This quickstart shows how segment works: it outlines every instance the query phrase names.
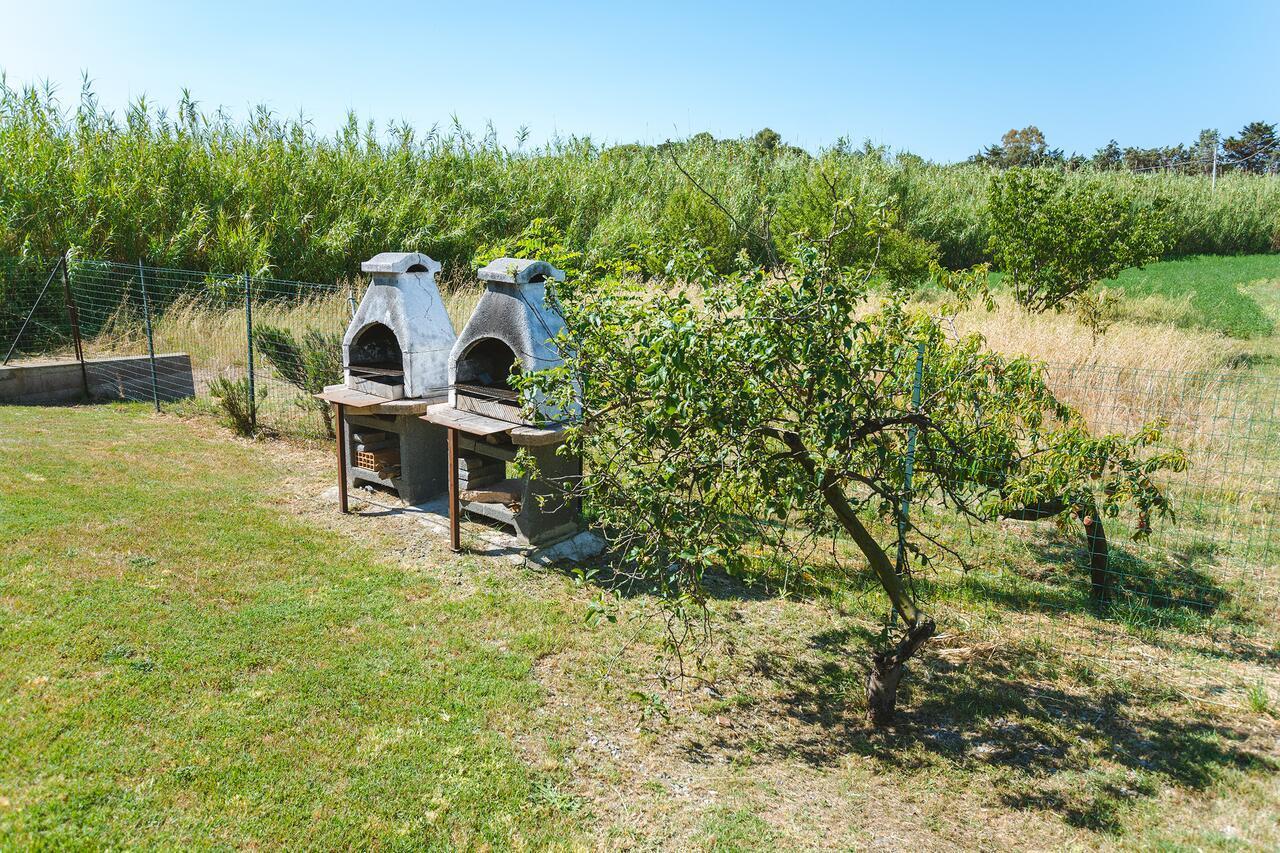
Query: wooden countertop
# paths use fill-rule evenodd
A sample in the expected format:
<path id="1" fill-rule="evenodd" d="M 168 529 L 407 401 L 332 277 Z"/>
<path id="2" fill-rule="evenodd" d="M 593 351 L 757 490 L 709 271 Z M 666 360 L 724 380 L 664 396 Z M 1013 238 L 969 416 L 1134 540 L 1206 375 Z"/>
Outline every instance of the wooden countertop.
<path id="1" fill-rule="evenodd" d="M 430 405 L 422 416 L 423 420 L 460 431 L 475 436 L 483 437 L 506 434 L 515 445 L 532 447 L 552 445 L 564 440 L 565 426 L 546 428 L 515 424 L 472 412 L 460 410 L 446 403 Z"/>
<path id="2" fill-rule="evenodd" d="M 390 400 L 348 388 L 344 385 L 326 386 L 322 392 L 312 395 L 317 399 L 346 406 L 351 414 L 420 415 L 438 403 L 440 398 L 421 398 Z"/>

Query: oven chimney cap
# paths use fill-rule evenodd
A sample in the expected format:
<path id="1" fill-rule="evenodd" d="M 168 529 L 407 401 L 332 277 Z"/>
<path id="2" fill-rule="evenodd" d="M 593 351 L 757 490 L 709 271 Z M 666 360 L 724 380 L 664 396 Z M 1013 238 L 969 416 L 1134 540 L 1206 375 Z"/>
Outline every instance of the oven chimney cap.
<path id="1" fill-rule="evenodd" d="M 480 281 L 521 285 L 549 279 L 556 281 L 564 281 L 565 273 L 544 261 L 503 257 L 492 261 L 477 272 Z"/>
<path id="2" fill-rule="evenodd" d="M 416 252 L 384 252 L 378 254 L 361 264 L 361 270 L 366 273 L 385 274 L 402 274 L 412 272 L 428 272 L 434 275 L 440 272 L 441 264 L 424 254 Z"/>

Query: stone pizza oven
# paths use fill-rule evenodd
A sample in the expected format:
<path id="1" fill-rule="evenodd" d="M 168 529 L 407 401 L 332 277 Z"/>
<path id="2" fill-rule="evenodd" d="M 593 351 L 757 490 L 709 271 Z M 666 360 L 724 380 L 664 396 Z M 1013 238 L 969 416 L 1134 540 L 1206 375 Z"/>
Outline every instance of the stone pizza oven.
<path id="1" fill-rule="evenodd" d="M 480 270 L 478 276 L 487 286 L 471 317 L 454 344 L 449 359 L 449 402 L 453 407 L 518 424 L 525 424 L 535 420 L 557 420 L 555 412 L 540 410 L 532 420 L 522 416 L 519 395 L 510 385 L 510 375 L 524 371 L 536 371 L 562 364 L 562 359 L 553 341 L 564 327 L 562 316 L 546 304 L 546 281 L 563 281 L 564 273 L 543 261 L 499 257 Z"/>
<path id="2" fill-rule="evenodd" d="M 444 400 L 450 383 L 450 353 L 456 337 L 435 280 L 441 264 L 418 252 L 385 252 L 362 263 L 361 270 L 371 274 L 371 281 L 342 341 L 344 376 L 347 388 L 390 400 L 403 399 Z"/>
<path id="3" fill-rule="evenodd" d="M 445 430 L 418 417 L 432 404 L 448 399 L 449 354 L 456 337 L 435 280 L 441 264 L 416 251 L 381 253 L 360 265 L 372 278 L 342 340 L 343 384 L 328 386 L 317 396 L 335 407 L 339 464 L 341 469 L 340 500 L 344 513 L 347 509 L 346 488 L 364 484 L 392 488 L 406 503 L 419 503 L 447 491 Z"/>

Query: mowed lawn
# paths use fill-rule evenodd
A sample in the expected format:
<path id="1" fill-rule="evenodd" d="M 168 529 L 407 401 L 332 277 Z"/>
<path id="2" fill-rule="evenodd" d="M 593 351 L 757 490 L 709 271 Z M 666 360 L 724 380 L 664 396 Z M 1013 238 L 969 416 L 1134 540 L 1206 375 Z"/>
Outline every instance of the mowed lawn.
<path id="1" fill-rule="evenodd" d="M 1144 267 L 1125 270 L 1115 279 L 1103 282 L 1102 286 L 1117 291 L 1131 302 L 1120 307 L 1120 315 L 1144 322 L 1163 322 L 1186 328 L 1207 330 L 1242 339 L 1266 338 L 1276 332 L 1275 316 L 1265 294 L 1256 291 L 1271 289 L 1280 278 L 1280 253 L 1230 256 L 1193 256 L 1157 262 Z M 989 278 L 997 291 L 1003 288 L 1004 274 L 994 270 Z"/>
<path id="2" fill-rule="evenodd" d="M 517 759 L 504 732 L 523 727 L 540 694 L 530 674 L 533 651 L 561 615 L 492 590 L 452 597 L 435 594 L 438 581 L 273 506 L 271 447 L 231 441 L 217 433 L 124 406 L 47 409 L 0 407 L 0 847 L 266 846 L 439 848 L 537 846 L 581 832 L 574 815 L 561 813 L 552 778 L 537 775 Z M 501 643 L 477 628 L 498 613 L 516 625 Z"/>
<path id="3" fill-rule="evenodd" d="M 1102 616 L 1053 579 L 1071 566 L 1041 555 L 1049 540 L 988 535 L 976 544 L 1001 573 L 945 574 L 930 583 L 929 602 L 947 632 L 911 667 L 895 731 L 875 732 L 865 724 L 862 679 L 866 638 L 878 627 L 879 603 L 860 580 L 810 576 L 812 594 L 784 596 L 717 577 L 706 683 L 667 690 L 654 674 L 673 671 L 649 597 L 619 598 L 617 625 L 584 622 L 594 587 L 554 572 L 533 572 L 496 559 L 454 555 L 405 517 L 341 516 L 321 493 L 332 474 L 331 456 L 279 442 L 238 440 L 206 421 L 152 415 L 145 406 L 0 409 L 0 849 L 179 847 L 486 849 L 617 847 L 645 849 L 1269 849 L 1280 839 L 1280 713 L 1276 706 L 1274 633 L 1234 603 L 1204 617 L 1139 609 Z M 1094 656 L 1142 660 L 1140 671 L 1108 670 Z"/>
<path id="4" fill-rule="evenodd" d="M 1273 318 L 1249 291 L 1249 285 L 1280 279 L 1280 254 L 1230 256 L 1196 256 L 1161 262 L 1139 269 L 1126 270 L 1107 286 L 1117 288 L 1130 298 L 1157 298 L 1178 306 L 1166 316 L 1177 325 L 1206 329 L 1241 338 L 1266 337 L 1275 331 Z"/>

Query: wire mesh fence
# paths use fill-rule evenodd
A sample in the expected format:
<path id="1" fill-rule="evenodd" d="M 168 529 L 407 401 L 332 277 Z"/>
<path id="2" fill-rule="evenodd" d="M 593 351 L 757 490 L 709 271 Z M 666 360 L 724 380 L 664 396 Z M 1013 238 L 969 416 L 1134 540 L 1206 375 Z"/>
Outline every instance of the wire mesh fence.
<path id="1" fill-rule="evenodd" d="M 1154 668 L 1146 631 L 1170 629 L 1179 643 L 1169 656 L 1181 669 L 1220 656 L 1224 647 L 1252 655 L 1275 669 L 1274 628 L 1280 609 L 1280 535 L 1275 530 L 1280 507 L 1280 376 L 1248 369 L 1193 373 L 1063 363 L 1048 365 L 1051 385 L 1060 398 L 1080 411 L 1095 432 L 1132 433 L 1148 422 L 1162 422 L 1165 441 L 1188 453 L 1186 470 L 1157 474 L 1177 513 L 1174 521 L 1156 519 L 1149 539 L 1133 541 L 1134 517 L 1107 518 L 1108 569 L 1114 588 L 1103 613 L 1096 602 L 1079 518 L 1056 530 L 1052 522 L 1001 525 L 981 564 L 951 579 L 954 584 L 1000 598 L 1030 619 L 1053 617 L 1037 630 L 1051 631 L 1083 657 L 1126 659 L 1126 647 L 1140 666 Z M 236 419 L 260 433 L 314 439 L 333 435 L 328 410 L 311 396 L 325 385 L 342 381 L 340 342 L 363 284 L 322 284 L 74 259 L 37 262 L 0 261 L 0 347 L 17 343 L 12 358 L 75 358 L 76 326 L 86 362 L 112 358 L 113 396 Z M 456 326 L 464 323 L 476 294 L 463 292 L 445 296 Z"/>
<path id="2" fill-rule="evenodd" d="M 1185 470 L 1159 473 L 1155 478 L 1172 499 L 1174 518 L 1155 521 L 1151 536 L 1137 543 L 1123 534 L 1136 528 L 1136 518 L 1122 516 L 1117 519 L 1118 544 L 1113 548 L 1109 567 L 1123 593 L 1141 599 L 1146 606 L 1209 616 L 1232 600 L 1241 605 L 1259 603 L 1274 613 L 1280 605 L 1280 541 L 1274 528 L 1280 504 L 1280 432 L 1277 404 L 1280 400 L 1280 378 L 1238 371 L 1179 374 L 1157 370 L 1050 365 L 1051 382 L 1057 395 L 1084 413 L 1094 433 L 1132 433 L 1148 423 L 1160 424 L 1163 444 L 1182 449 L 1188 456 Z"/>
<path id="3" fill-rule="evenodd" d="M 1045 638 L 1075 666 L 1133 670 L 1172 691 L 1217 692 L 1234 702 L 1261 683 L 1280 689 L 1280 537 L 1275 529 L 1280 507 L 1280 376 L 1247 368 L 1193 373 L 1069 363 L 1048 363 L 1048 381 L 1056 396 L 1083 414 L 1094 434 L 1131 434 L 1153 423 L 1161 429 L 1160 447 L 1179 447 L 1188 457 L 1185 470 L 1157 470 L 1152 477 L 1171 501 L 1172 517 L 1152 516 L 1149 536 L 1134 537 L 1140 526 L 1139 509 L 1126 508 L 1113 518 L 1066 514 L 1032 523 L 1010 520 L 988 528 L 956 530 L 949 541 L 965 554 L 967 566 L 934 569 L 928 587 L 941 624 L 967 626 L 996 644 L 1007 643 L 1010 635 Z M 1105 590 L 1100 590 L 1091 566 L 1091 529 L 1105 533 Z M 934 526 L 947 530 L 946 510 L 920 507 Z M 998 603 L 998 612 L 977 607 L 980 618 L 974 619 L 974 602 Z"/>
<path id="4" fill-rule="evenodd" d="M 112 386 L 104 396 L 206 410 L 242 422 L 246 430 L 299 437 L 323 437 L 330 434 L 328 410 L 311 395 L 342 378 L 340 340 L 351 314 L 352 296 L 361 286 L 288 281 L 253 276 L 178 270 L 71 258 L 64 260 L 10 267 L 7 291 L 29 294 L 26 306 L 30 321 L 11 309 L 21 298 L 9 298 L 4 327 L 6 349 L 17 339 L 13 358 L 74 358 L 77 335 L 93 381 L 104 377 Z M 36 305 L 45 278 L 53 282 Z"/>

